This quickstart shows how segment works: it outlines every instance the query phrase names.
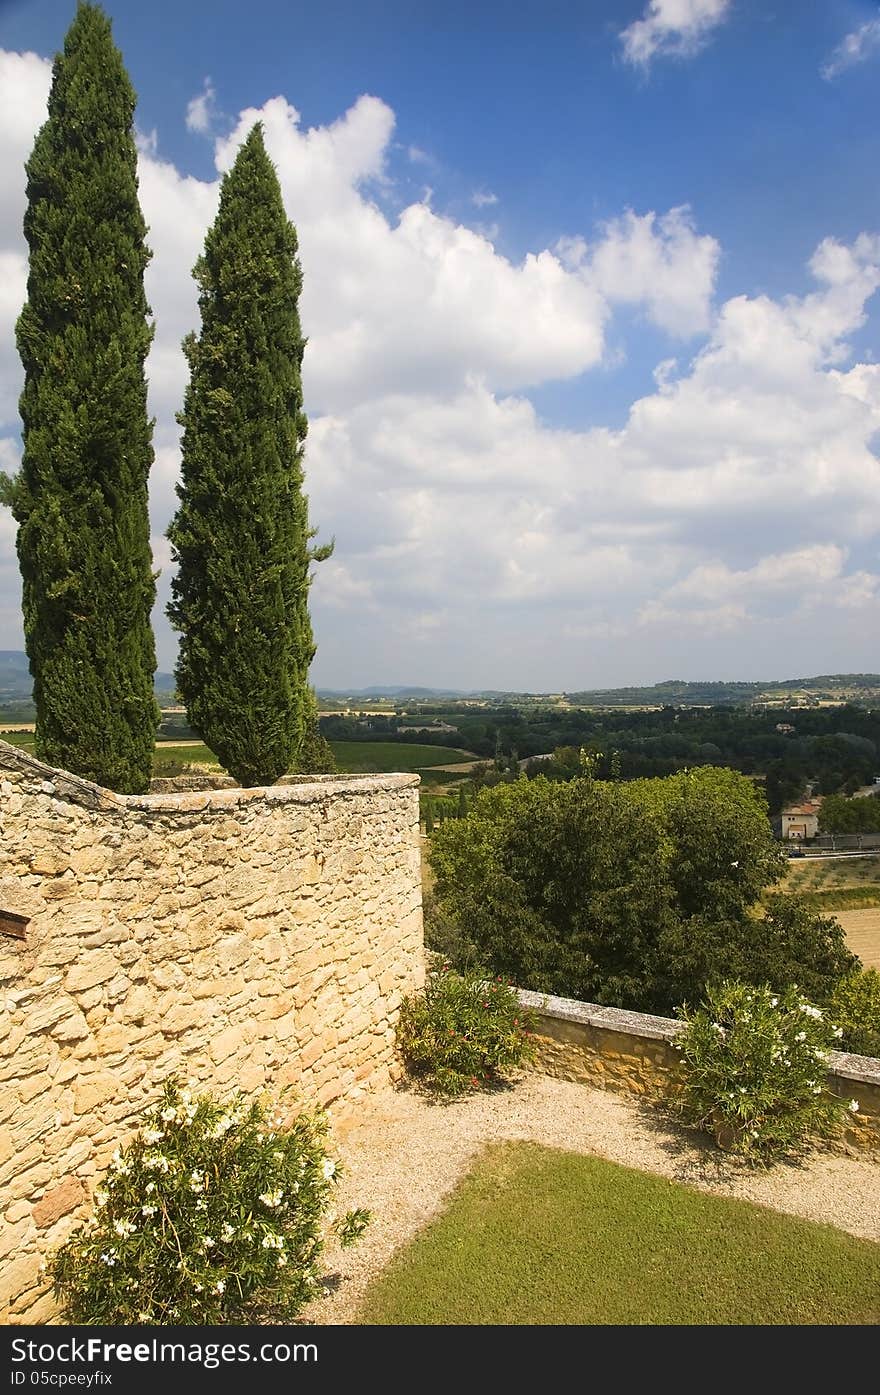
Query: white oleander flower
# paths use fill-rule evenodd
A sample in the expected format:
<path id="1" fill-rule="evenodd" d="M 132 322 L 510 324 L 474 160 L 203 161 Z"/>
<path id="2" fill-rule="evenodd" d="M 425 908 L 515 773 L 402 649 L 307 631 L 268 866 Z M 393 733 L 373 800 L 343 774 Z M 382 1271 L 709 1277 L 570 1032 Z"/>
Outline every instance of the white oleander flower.
<path id="1" fill-rule="evenodd" d="M 160 1113 L 159 1118 L 166 1122 L 173 1122 L 177 1119 L 178 1115 L 177 1109 L 172 1106 L 166 1106 Z"/>
<path id="2" fill-rule="evenodd" d="M 204 1236 L 202 1242 L 203 1246 L 206 1250 L 214 1247 L 216 1242 L 213 1237 L 209 1236 Z"/>
<path id="3" fill-rule="evenodd" d="M 800 1010 L 806 1015 L 817 1020 L 822 1020 L 823 1014 L 821 1010 L 811 1004 L 805 1002 L 800 1005 Z"/>
<path id="4" fill-rule="evenodd" d="M 235 1230 L 233 1226 L 226 1221 L 223 1225 L 221 1233 L 221 1240 L 227 1242 L 234 1238 Z"/>
<path id="5" fill-rule="evenodd" d="M 225 1292 L 225 1281 L 220 1278 L 215 1285 L 213 1290 L 216 1294 L 221 1295 Z"/>
<path id="6" fill-rule="evenodd" d="M 336 1170 L 336 1163 L 330 1159 L 325 1159 L 322 1166 L 323 1176 L 325 1180 L 329 1181 L 335 1176 Z"/>
<path id="7" fill-rule="evenodd" d="M 843 1035 L 843 1029 L 839 1027 L 834 1027 L 832 1033 L 834 1037 L 840 1039 Z"/>
<path id="8" fill-rule="evenodd" d="M 141 1214 L 147 1217 L 149 1217 L 157 1213 L 158 1208 L 154 1205 L 147 1204 L 141 1207 Z"/>
<path id="9" fill-rule="evenodd" d="M 105 1263 L 109 1267 L 115 1266 L 117 1260 L 115 1251 L 110 1251 L 108 1252 L 102 1252 L 100 1256 L 101 1261 Z"/>
<path id="10" fill-rule="evenodd" d="M 849 1105 L 849 1110 L 854 1113 L 859 1112 L 859 1105 L 857 1100 L 851 1098 Z"/>
<path id="11" fill-rule="evenodd" d="M 284 1193 L 282 1189 L 277 1189 L 272 1191 L 261 1194 L 259 1198 L 267 1207 L 274 1208 L 278 1206 L 283 1198 Z"/>
<path id="12" fill-rule="evenodd" d="M 802 1031 L 795 1035 L 795 1040 L 799 1042 L 806 1040 L 806 1033 Z"/>
<path id="13" fill-rule="evenodd" d="M 149 1128 L 143 1131 L 143 1140 L 149 1145 L 153 1145 L 158 1143 L 164 1138 L 164 1133 L 162 1129 Z"/>
<path id="14" fill-rule="evenodd" d="M 113 1222 L 113 1229 L 121 1238 L 125 1238 L 136 1231 L 136 1226 L 131 1222 L 121 1219 Z"/>

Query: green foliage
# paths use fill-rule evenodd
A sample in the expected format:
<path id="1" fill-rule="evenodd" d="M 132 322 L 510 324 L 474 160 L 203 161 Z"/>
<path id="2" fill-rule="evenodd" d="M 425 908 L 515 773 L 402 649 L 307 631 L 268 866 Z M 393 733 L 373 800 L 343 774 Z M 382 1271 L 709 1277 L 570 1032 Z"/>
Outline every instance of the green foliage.
<path id="1" fill-rule="evenodd" d="M 308 611 L 309 563 L 329 555 L 330 548 L 312 549 L 303 484 L 303 458 L 307 421 L 303 408 L 301 369 L 304 345 L 297 306 L 302 284 L 295 230 L 285 215 L 278 178 L 264 147 L 261 125 L 255 125 L 222 183 L 219 210 L 194 273 L 200 288 L 201 333 L 184 341 L 191 374 L 182 415 L 182 482 L 178 488 L 179 506 L 168 533 L 179 568 L 168 613 L 182 637 L 176 680 L 191 721 L 223 765 L 243 786 L 270 784 L 294 766 L 313 713 L 307 675 L 315 650 Z"/>
<path id="2" fill-rule="evenodd" d="M 841 1029 L 842 1034 L 838 1044 L 841 1050 L 871 1057 L 880 1057 L 880 973 L 875 969 L 855 968 L 839 980 L 827 1004 L 828 1017 Z"/>
<path id="3" fill-rule="evenodd" d="M 488 981 L 477 970 L 460 974 L 445 967 L 430 974 L 424 991 L 403 1001 L 398 1028 L 398 1045 L 408 1069 L 435 1095 L 452 1098 L 498 1080 L 507 1071 L 521 1065 L 529 1056 L 529 1043 L 526 1034 L 532 1023 L 532 1015 L 520 1005 L 515 990 L 499 980 Z"/>
<path id="4" fill-rule="evenodd" d="M 842 795 L 830 794 L 824 798 L 819 811 L 819 832 L 841 834 L 865 832 L 880 832 L 880 799 L 869 796 L 847 798 Z"/>
<path id="5" fill-rule="evenodd" d="M 171 1080 L 132 1143 L 116 1152 L 102 1186 L 95 1193 L 96 1210 L 53 1255 L 47 1270 L 68 1322 L 95 1325 L 210 1325 L 261 1320 L 289 1321 L 315 1293 L 323 1242 L 322 1225 L 340 1169 L 326 1154 L 326 1120 L 321 1111 L 303 1111 L 289 1124 L 238 1093 L 226 1104 L 207 1094 L 195 1097 Z M 344 1244 L 358 1237 L 369 1219 L 367 1211 L 350 1212 L 337 1227 Z"/>
<path id="6" fill-rule="evenodd" d="M 17 342 L 26 377 L 20 401 L 24 447 L 20 475 L 0 481 L 0 500 L 10 506 L 19 525 L 17 547 L 23 582 L 24 628 L 36 703 L 36 753 L 42 760 L 126 793 L 148 789 L 158 711 L 153 692 L 155 654 L 149 614 L 156 594 L 149 539 L 147 483 L 153 455 L 144 366 L 152 335 L 143 279 L 149 256 L 138 198 L 137 157 L 132 128 L 135 96 L 102 9 L 81 3 L 54 65 L 47 120 L 38 133 L 27 167 L 27 209 L 23 225 L 30 252 L 27 302 L 17 324 Z"/>
<path id="7" fill-rule="evenodd" d="M 466 939 L 459 924 L 442 906 L 433 891 L 426 891 L 423 896 L 423 914 L 424 940 L 426 949 L 439 957 L 444 963 L 453 964 L 460 971 L 480 968 L 480 956 L 475 946 Z M 433 831 L 426 827 L 427 832 Z"/>
<path id="8" fill-rule="evenodd" d="M 684 1121 L 714 1135 L 719 1145 L 755 1163 L 805 1153 L 817 1140 L 834 1135 L 850 1106 L 829 1090 L 825 1081 L 827 1055 L 838 1043 L 840 1030 L 794 986 L 776 994 L 771 989 L 727 981 L 707 991 L 705 1004 L 692 1013 L 681 1010 L 685 1027 L 675 1044 L 681 1055 L 681 1093 L 678 1103 Z"/>
<path id="9" fill-rule="evenodd" d="M 308 688 L 304 701 L 304 730 L 296 760 L 296 773 L 307 774 L 330 774 L 337 772 L 337 766 L 333 751 L 329 743 L 320 730 L 316 697 L 313 688 Z"/>
<path id="10" fill-rule="evenodd" d="M 825 997 L 838 976 L 853 964 L 838 926 L 783 898 L 770 902 L 763 923 L 750 913 L 760 887 L 779 878 L 784 866 L 772 839 L 764 808 L 752 782 L 732 771 L 705 767 L 661 780 L 609 784 L 586 777 L 559 783 L 539 777 L 483 790 L 476 795 L 466 819 L 443 824 L 432 836 L 431 861 L 439 907 L 490 970 L 534 990 L 627 1008 L 668 1013 L 680 1002 L 699 998 L 710 980 L 726 974 L 783 987 L 793 979 Z"/>

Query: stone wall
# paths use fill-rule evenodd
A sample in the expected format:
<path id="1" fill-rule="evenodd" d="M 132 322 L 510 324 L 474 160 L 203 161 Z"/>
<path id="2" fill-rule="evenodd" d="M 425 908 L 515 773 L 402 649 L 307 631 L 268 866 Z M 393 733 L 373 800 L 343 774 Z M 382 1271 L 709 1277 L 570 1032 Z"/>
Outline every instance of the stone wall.
<path id="1" fill-rule="evenodd" d="M 0 741 L 0 1151 L 0 1322 L 44 1322 L 53 1310 L 39 1280 L 38 1263 L 88 1210 L 89 1193 L 116 1146 L 130 1134 L 138 1114 L 172 1072 L 219 1090 L 278 1091 L 293 1083 L 305 1097 L 344 1110 L 395 1075 L 394 1029 L 401 998 L 421 984 L 423 972 L 417 776 L 399 775 L 325 779 L 263 789 L 119 796 L 47 767 Z"/>
<path id="2" fill-rule="evenodd" d="M 519 999 L 536 1014 L 534 1069 L 552 1076 L 644 1097 L 668 1094 L 675 1081 L 679 1058 L 673 1043 L 682 1026 L 678 1021 L 523 991 Z M 832 1051 L 828 1073 L 829 1087 L 843 1098 L 857 1100 L 860 1110 L 848 1118 L 843 1144 L 845 1150 L 880 1151 L 880 1060 Z"/>

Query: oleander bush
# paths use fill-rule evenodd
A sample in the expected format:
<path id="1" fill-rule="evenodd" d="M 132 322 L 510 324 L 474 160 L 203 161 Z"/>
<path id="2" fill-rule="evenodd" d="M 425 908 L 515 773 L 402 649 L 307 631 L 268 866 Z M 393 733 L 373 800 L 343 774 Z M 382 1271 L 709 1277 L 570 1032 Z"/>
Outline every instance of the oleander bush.
<path id="1" fill-rule="evenodd" d="M 489 980 L 478 969 L 459 973 L 444 965 L 430 973 L 424 990 L 404 1000 L 398 1026 L 398 1045 L 407 1068 L 429 1092 L 448 1099 L 499 1081 L 509 1071 L 521 1066 L 531 1054 L 528 1032 L 533 1025 L 533 1015 L 520 1005 L 515 988 L 499 979 Z"/>
<path id="2" fill-rule="evenodd" d="M 675 1044 L 681 1055 L 679 1110 L 685 1122 L 712 1134 L 720 1146 L 754 1163 L 805 1153 L 812 1145 L 837 1133 L 848 1108 L 857 1109 L 857 1102 L 841 1100 L 827 1086 L 826 1065 L 830 1050 L 840 1044 L 841 1028 L 793 987 L 778 993 L 771 989 L 728 981 L 707 990 L 704 1004 L 695 1011 L 680 1010 L 685 1025 Z"/>
<path id="3" fill-rule="evenodd" d="M 340 1175 L 339 1164 L 327 1155 L 327 1118 L 320 1109 L 302 1110 L 290 1123 L 238 1092 L 226 1103 L 209 1094 L 195 1096 L 172 1079 L 131 1143 L 116 1151 L 102 1185 L 95 1191 L 93 1214 L 53 1255 L 46 1269 L 68 1322 L 95 1325 L 217 1325 L 255 1320 L 289 1321 L 315 1293 L 332 1192 Z M 348 1213 L 335 1226 L 343 1245 L 360 1236 L 370 1216 L 362 1210 Z"/>
<path id="4" fill-rule="evenodd" d="M 838 1044 L 840 1049 L 869 1057 L 880 1057 L 880 973 L 875 969 L 859 968 L 841 978 L 835 987 L 827 1006 L 828 1015 L 843 1033 Z"/>

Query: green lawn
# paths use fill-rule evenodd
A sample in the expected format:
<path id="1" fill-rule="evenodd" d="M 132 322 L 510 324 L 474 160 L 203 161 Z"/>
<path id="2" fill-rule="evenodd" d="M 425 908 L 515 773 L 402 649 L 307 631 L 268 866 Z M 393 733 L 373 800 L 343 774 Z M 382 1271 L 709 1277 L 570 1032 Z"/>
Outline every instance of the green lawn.
<path id="1" fill-rule="evenodd" d="M 375 1325 L 729 1325 L 875 1324 L 880 1322 L 880 1244 L 853 1238 L 844 1232 L 737 1200 L 708 1195 L 678 1183 L 598 1159 L 515 1142 L 491 1147 L 456 1191 L 447 1210 L 395 1259 L 368 1291 L 359 1321 Z"/>

